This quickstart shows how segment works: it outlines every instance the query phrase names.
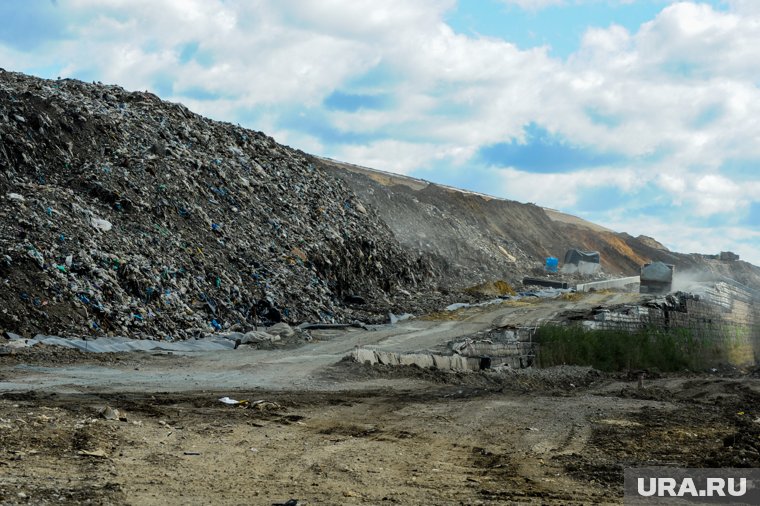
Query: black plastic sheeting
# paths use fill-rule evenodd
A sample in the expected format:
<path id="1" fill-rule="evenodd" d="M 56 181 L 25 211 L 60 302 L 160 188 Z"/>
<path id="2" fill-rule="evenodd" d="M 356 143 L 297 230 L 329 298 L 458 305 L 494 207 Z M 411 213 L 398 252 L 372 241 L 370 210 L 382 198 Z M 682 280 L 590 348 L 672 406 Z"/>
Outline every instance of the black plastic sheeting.
<path id="1" fill-rule="evenodd" d="M 575 249 L 571 249 L 566 252 L 564 260 L 564 264 L 578 264 L 581 262 L 596 263 L 600 263 L 600 253 L 596 251 L 586 251 Z"/>

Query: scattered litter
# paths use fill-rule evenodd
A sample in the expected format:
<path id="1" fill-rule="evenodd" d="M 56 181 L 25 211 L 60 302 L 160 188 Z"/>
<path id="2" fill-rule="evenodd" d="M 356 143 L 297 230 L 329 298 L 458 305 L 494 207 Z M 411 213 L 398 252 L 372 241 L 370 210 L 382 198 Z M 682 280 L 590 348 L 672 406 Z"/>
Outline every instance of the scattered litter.
<path id="1" fill-rule="evenodd" d="M 111 420 L 128 421 L 127 417 L 125 412 L 111 407 L 109 406 L 105 406 L 98 411 L 99 415 L 103 418 L 107 420 Z"/>
<path id="2" fill-rule="evenodd" d="M 98 450 L 91 450 L 93 451 L 85 450 L 80 450 L 76 453 L 81 456 L 85 456 L 101 458 L 107 458 L 107 454 L 104 450 L 100 449 L 96 449 Z"/>
<path id="3" fill-rule="evenodd" d="M 250 344 L 264 342 L 276 342 L 281 340 L 280 335 L 274 335 L 264 331 L 251 331 L 239 337 L 235 340 L 239 340 L 240 344 Z"/>
<path id="4" fill-rule="evenodd" d="M 283 407 L 278 404 L 273 402 L 262 400 L 258 400 L 251 403 L 251 407 L 261 411 L 278 410 Z"/>
<path id="5" fill-rule="evenodd" d="M 266 329 L 266 333 L 272 335 L 284 338 L 292 337 L 295 333 L 295 330 L 291 326 L 284 322 L 280 322 Z"/>
<path id="6" fill-rule="evenodd" d="M 219 399 L 218 400 L 223 403 L 229 405 L 245 405 L 249 403 L 249 401 L 245 400 L 238 400 L 232 399 L 226 396 Z M 261 401 L 256 401 L 259 402 L 263 402 Z"/>
<path id="7" fill-rule="evenodd" d="M 93 227 L 102 232 L 107 232 L 111 230 L 113 226 L 110 222 L 106 220 L 92 217 L 90 222 Z"/>
<path id="8" fill-rule="evenodd" d="M 389 313 L 389 318 L 390 322 L 392 325 L 397 323 L 403 321 L 414 318 L 414 315 L 409 313 L 404 313 L 398 316 L 392 313 Z"/>
<path id="9" fill-rule="evenodd" d="M 453 311 L 464 308 L 475 307 L 482 307 L 499 304 L 503 303 L 505 299 L 501 298 L 497 298 L 479 303 L 474 304 L 464 303 L 455 303 L 450 305 L 445 308 L 446 311 Z"/>
<path id="10" fill-rule="evenodd" d="M 260 411 L 274 411 L 282 409 L 282 406 L 274 402 L 263 400 L 257 400 L 252 402 L 247 400 L 238 400 L 226 396 L 218 399 L 218 401 L 224 404 L 234 406 L 243 406 L 256 409 Z"/>
<path id="11" fill-rule="evenodd" d="M 292 499 L 292 498 L 283 503 L 272 503 L 272 506 L 299 506 L 300 504 L 298 500 L 296 499 Z"/>

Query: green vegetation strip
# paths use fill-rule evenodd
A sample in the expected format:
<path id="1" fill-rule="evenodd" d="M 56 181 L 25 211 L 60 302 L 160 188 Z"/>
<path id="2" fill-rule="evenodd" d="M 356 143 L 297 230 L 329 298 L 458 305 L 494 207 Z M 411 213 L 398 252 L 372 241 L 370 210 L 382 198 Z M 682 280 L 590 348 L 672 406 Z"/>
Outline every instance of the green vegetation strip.
<path id="1" fill-rule="evenodd" d="M 662 371 L 702 370 L 715 365 L 730 363 L 739 350 L 750 345 L 743 332 L 722 329 L 697 335 L 689 328 L 647 328 L 630 331 L 625 329 L 589 329 L 579 325 L 547 325 L 539 328 L 536 335 L 538 343 L 537 359 L 540 367 L 547 367 L 564 364 L 590 366 L 603 371 L 615 371 L 635 369 L 656 369 Z"/>

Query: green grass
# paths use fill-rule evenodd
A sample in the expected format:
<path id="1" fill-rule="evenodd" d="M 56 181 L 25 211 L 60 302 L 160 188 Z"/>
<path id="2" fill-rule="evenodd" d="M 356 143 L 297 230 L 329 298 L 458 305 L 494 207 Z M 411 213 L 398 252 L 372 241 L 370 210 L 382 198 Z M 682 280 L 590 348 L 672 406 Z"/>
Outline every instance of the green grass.
<path id="1" fill-rule="evenodd" d="M 603 371 L 617 371 L 631 369 L 656 369 L 664 371 L 702 370 L 720 363 L 730 363 L 729 355 L 736 345 L 736 339 L 717 332 L 715 336 L 697 337 L 687 328 L 661 329 L 650 328 L 631 331 L 620 329 L 593 330 L 577 325 L 546 325 L 537 330 L 538 347 L 537 360 L 540 367 L 565 364 L 590 366 Z"/>

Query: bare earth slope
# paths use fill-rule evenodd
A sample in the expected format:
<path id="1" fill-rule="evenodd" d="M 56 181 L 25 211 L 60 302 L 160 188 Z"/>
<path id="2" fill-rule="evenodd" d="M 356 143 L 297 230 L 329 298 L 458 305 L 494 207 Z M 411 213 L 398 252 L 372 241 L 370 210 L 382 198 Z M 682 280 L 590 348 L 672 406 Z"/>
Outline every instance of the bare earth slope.
<path id="1" fill-rule="evenodd" d="M 362 200 L 376 210 L 403 245 L 417 252 L 433 254 L 446 266 L 446 279 L 455 287 L 471 286 L 479 282 L 501 278 L 516 282 L 525 274 L 541 269 L 545 256 L 554 256 L 562 260 L 567 249 L 576 248 L 600 251 L 602 259 L 602 267 L 606 273 L 628 276 L 637 275 L 643 263 L 657 261 L 675 264 L 679 272 L 690 271 L 713 277 L 725 276 L 754 287 L 760 287 L 760 268 L 742 261 L 725 262 L 698 255 L 672 252 L 650 237 L 617 233 L 576 217 L 543 208 L 456 189 L 404 176 L 383 173 L 377 170 L 320 158 L 315 161 L 351 186 Z"/>

